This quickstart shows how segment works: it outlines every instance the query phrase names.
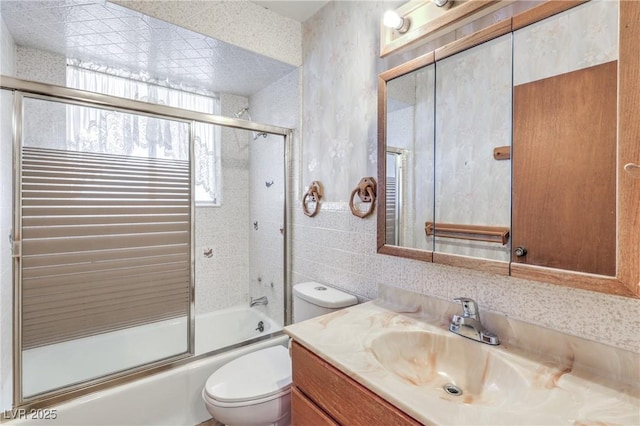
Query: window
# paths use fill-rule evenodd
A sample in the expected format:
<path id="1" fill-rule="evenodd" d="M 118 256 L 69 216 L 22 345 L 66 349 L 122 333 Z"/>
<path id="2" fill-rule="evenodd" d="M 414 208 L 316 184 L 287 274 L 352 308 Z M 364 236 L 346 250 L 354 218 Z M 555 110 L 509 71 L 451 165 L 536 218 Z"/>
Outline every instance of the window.
<path id="1" fill-rule="evenodd" d="M 67 149 L 76 151 L 177 160 L 187 160 L 189 147 L 177 146 L 172 141 L 183 140 L 185 136 L 178 132 L 184 132 L 185 127 L 173 122 L 166 122 L 150 117 L 117 114 L 107 110 L 88 108 L 69 107 L 67 114 Z M 67 85 L 73 88 L 212 114 L 220 114 L 220 103 L 217 97 L 208 93 L 202 94 L 172 87 L 152 81 L 142 74 L 136 75 L 123 71 L 110 69 L 106 72 L 90 64 L 77 65 L 72 63 L 67 65 Z M 194 148 L 195 176 L 195 206 L 221 206 L 220 126 L 198 122 L 194 124 L 195 144 Z"/>

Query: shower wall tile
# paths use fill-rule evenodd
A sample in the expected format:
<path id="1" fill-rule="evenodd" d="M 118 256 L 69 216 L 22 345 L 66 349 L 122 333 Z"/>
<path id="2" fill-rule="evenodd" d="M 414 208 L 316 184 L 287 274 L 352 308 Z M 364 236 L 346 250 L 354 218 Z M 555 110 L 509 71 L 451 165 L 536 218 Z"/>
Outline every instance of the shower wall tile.
<path id="1" fill-rule="evenodd" d="M 460 296 L 468 296 L 477 299 L 481 309 L 616 347 L 640 353 L 640 300 L 627 298 L 500 276 L 469 270 L 376 254 L 376 218 L 359 219 L 350 214 L 346 201 L 352 188 L 362 176 L 375 175 L 374 161 L 376 153 L 376 78 L 377 74 L 455 38 L 455 34 L 449 34 L 438 41 L 411 51 L 379 60 L 377 52 L 378 34 L 371 28 L 377 28 L 380 17 L 389 4 L 384 2 L 355 1 L 351 2 L 331 2 L 303 25 L 303 85 L 302 115 L 304 124 L 301 149 L 303 156 L 296 168 L 302 173 L 301 190 L 292 194 L 292 284 L 312 280 L 331 285 L 357 295 L 363 300 L 376 297 L 378 284 L 383 283 L 445 300 Z M 319 214 L 312 218 L 305 217 L 300 206 L 299 194 L 306 184 L 315 179 L 321 180 L 327 190 Z M 468 34 L 468 28 L 459 30 L 460 35 Z M 606 5 L 593 5 L 594 10 Z M 495 16 L 484 20 L 490 23 Z"/>
<path id="2" fill-rule="evenodd" d="M 12 229 L 13 210 L 12 205 L 13 186 L 12 173 L 12 115 L 13 97 L 10 91 L 0 90 L 0 378 L 0 412 L 11 408 L 12 398 L 12 329 L 13 318 L 12 303 L 12 292 L 13 286 L 11 249 L 7 239 Z M 0 74 L 11 76 L 15 74 L 15 44 L 0 15 Z"/>
<path id="3" fill-rule="evenodd" d="M 196 243 L 195 264 L 196 272 L 195 281 L 196 293 L 195 297 L 196 313 L 204 313 L 248 302 L 249 274 L 249 231 L 250 227 L 249 212 L 249 157 L 248 152 L 249 132 L 224 127 L 221 131 L 222 175 L 222 205 L 218 207 L 196 207 Z M 222 93 L 221 98 L 222 115 L 231 116 L 248 103 L 246 98 Z M 206 257 L 203 252 L 212 249 L 212 257 Z"/>
<path id="4" fill-rule="evenodd" d="M 285 282 L 284 259 L 285 227 L 284 194 L 292 180 L 285 175 L 284 136 L 270 135 L 266 138 L 259 137 L 250 141 L 250 197 L 251 221 L 260 223 L 258 230 L 252 229 L 250 235 L 250 296 L 255 297 L 268 296 L 269 304 L 265 307 L 259 307 L 270 317 L 282 325 L 284 320 L 284 288 Z M 294 129 L 293 145 L 298 144 L 299 112 L 299 70 L 296 70 L 249 98 L 250 114 L 255 121 Z"/>

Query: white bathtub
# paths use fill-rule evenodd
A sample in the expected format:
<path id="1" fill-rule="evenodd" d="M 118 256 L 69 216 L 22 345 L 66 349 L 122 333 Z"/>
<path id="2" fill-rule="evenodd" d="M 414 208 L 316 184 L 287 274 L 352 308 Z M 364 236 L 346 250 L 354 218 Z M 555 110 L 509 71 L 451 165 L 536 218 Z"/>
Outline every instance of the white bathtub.
<path id="1" fill-rule="evenodd" d="M 196 318 L 195 355 L 209 352 L 241 342 L 262 335 L 279 331 L 282 327 L 255 308 L 249 308 L 244 305 L 199 315 Z M 259 322 L 263 323 L 263 330 L 262 332 L 257 329 Z"/>
<path id="2" fill-rule="evenodd" d="M 283 336 L 228 351 L 193 362 L 169 371 L 153 375 L 137 381 L 93 394 L 53 407 L 56 411 L 56 420 L 22 419 L 15 424 L 32 424 L 39 423 L 67 425 L 194 425 L 210 418 L 200 398 L 200 392 L 210 374 L 228 361 L 251 351 L 270 346 L 286 344 L 287 338 Z M 126 366 L 131 368 L 132 362 L 145 358 L 150 358 L 150 353 L 164 353 L 171 344 L 169 340 L 180 334 L 176 329 L 183 329 L 185 319 L 177 319 L 133 329 L 125 330 L 31 350 L 28 358 L 32 371 L 24 378 L 32 381 L 28 385 L 25 379 L 25 389 L 49 389 L 55 384 L 53 380 L 63 380 L 67 383 L 84 379 L 80 374 L 90 377 L 96 377 L 118 369 L 114 358 L 122 359 L 121 343 L 135 338 L 140 351 L 130 351 Z M 201 354 L 236 344 L 249 339 L 277 331 L 282 327 L 256 310 L 241 306 L 203 315 L 196 316 L 196 354 Z M 68 365 L 64 357 L 74 359 L 78 364 L 65 374 L 61 374 L 59 366 L 52 365 L 52 355 L 60 356 L 61 365 Z M 264 332 L 256 330 L 259 321 L 263 322 Z M 81 362 L 82 358 L 94 360 L 90 363 Z M 16 417 L 22 417 L 22 413 L 16 413 Z M 78 353 L 82 356 L 73 358 Z"/>

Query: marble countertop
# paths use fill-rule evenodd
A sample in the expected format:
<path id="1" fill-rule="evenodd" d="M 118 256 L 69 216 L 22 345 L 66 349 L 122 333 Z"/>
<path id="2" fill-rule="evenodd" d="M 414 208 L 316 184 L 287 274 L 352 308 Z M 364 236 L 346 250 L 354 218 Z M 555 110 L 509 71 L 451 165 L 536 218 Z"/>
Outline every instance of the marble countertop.
<path id="1" fill-rule="evenodd" d="M 450 333 L 441 315 L 430 315 L 417 305 L 396 304 L 379 299 L 285 327 L 285 332 L 295 340 L 313 351 L 344 373 L 425 424 L 595 425 L 599 424 L 640 425 L 640 392 L 636 378 L 632 377 L 627 384 L 576 365 L 576 355 L 558 359 L 525 351 L 508 343 L 492 346 L 482 344 Z M 466 365 L 469 371 L 480 370 L 483 391 L 457 397 L 449 395 L 442 389 L 442 374 L 422 374 L 425 370 L 438 364 L 436 351 L 430 360 L 402 360 L 398 346 L 404 346 L 403 341 L 379 339 L 391 333 L 424 336 L 424 332 L 439 337 L 440 341 L 452 342 L 450 338 L 461 339 L 464 343 L 454 341 L 456 349 L 462 345 L 480 345 L 484 348 L 470 347 L 471 351 L 479 350 L 492 358 L 494 373 L 487 373 L 487 362 L 462 357 L 458 363 Z M 400 364 L 408 364 L 390 370 L 388 361 L 397 356 Z M 631 364 L 638 361 L 638 354 L 630 353 Z M 558 342 L 561 347 L 576 346 Z M 386 367 L 382 364 L 381 355 L 387 362 Z M 620 360 L 603 360 L 612 364 Z M 631 375 L 638 374 L 632 366 Z"/>

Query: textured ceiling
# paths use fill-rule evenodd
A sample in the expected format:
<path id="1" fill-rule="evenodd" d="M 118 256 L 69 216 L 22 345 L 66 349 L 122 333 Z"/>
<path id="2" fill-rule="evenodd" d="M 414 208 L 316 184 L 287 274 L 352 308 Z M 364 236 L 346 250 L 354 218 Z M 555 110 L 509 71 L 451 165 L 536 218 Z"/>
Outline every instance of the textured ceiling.
<path id="1" fill-rule="evenodd" d="M 69 58 L 93 62 L 100 65 L 124 69 L 135 73 L 145 72 L 160 80 L 168 79 L 173 83 L 246 96 L 253 94 L 292 71 L 292 66 L 254 53 L 105 1 L 77 0 L 37 1 L 11 0 L 1 0 L 0 5 L 2 17 L 16 44 L 45 50 L 63 55 Z"/>
<path id="2" fill-rule="evenodd" d="M 329 0 L 253 0 L 254 3 L 271 10 L 276 13 L 303 23 L 321 8 L 329 2 Z"/>

